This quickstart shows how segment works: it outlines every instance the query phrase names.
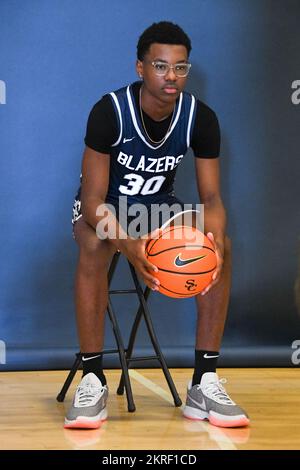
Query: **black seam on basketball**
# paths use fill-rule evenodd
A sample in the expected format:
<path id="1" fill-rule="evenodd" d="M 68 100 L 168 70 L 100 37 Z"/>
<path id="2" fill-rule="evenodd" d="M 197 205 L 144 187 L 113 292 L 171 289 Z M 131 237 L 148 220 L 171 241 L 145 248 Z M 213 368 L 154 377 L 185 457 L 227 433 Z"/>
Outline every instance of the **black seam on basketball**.
<path id="1" fill-rule="evenodd" d="M 145 248 L 145 252 L 149 257 L 150 255 L 150 254 L 148 250 L 148 246 L 150 245 L 151 241 L 153 241 L 153 239 L 150 239 Z"/>
<path id="2" fill-rule="evenodd" d="M 173 250 L 174 249 L 191 247 L 195 248 L 199 247 L 201 248 L 205 248 L 215 253 L 215 251 L 211 248 L 207 246 L 203 245 L 178 245 L 180 246 L 176 246 L 168 248 L 167 248 L 159 252 L 154 253 L 152 254 L 147 251 L 149 257 L 150 256 L 156 256 L 167 251 Z M 151 248 L 152 251 L 152 249 L 154 245 L 154 243 Z"/>
<path id="3" fill-rule="evenodd" d="M 186 227 L 181 225 L 179 226 L 173 225 L 175 226 L 169 227 L 169 229 L 168 230 L 164 229 L 161 234 L 155 241 L 152 246 L 153 247 L 159 239 L 161 239 L 164 235 L 181 227 Z M 193 228 L 195 227 L 191 227 L 189 228 Z"/>
<path id="4" fill-rule="evenodd" d="M 168 233 L 168 231 L 163 231 L 161 235 L 155 240 L 152 246 L 152 248 L 153 248 L 155 244 L 156 244 L 159 239 L 161 239 L 164 234 Z M 173 230 L 175 226 L 171 227 L 169 229 L 170 232 L 172 228 Z"/>
<path id="5" fill-rule="evenodd" d="M 207 271 L 199 272 L 191 272 L 193 273 L 186 272 L 182 272 L 174 271 L 163 269 L 159 267 L 158 266 L 159 271 L 161 271 L 171 273 L 177 275 L 197 275 L 206 274 L 211 272 L 216 269 L 217 266 L 215 266 L 215 267 Z"/>

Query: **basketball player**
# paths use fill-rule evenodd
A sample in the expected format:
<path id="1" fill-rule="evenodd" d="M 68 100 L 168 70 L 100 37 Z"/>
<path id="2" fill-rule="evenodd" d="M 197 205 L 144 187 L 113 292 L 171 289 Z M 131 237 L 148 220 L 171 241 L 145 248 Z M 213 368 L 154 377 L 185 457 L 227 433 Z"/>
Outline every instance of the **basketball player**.
<path id="1" fill-rule="evenodd" d="M 226 234 L 226 214 L 221 197 L 219 183 L 219 155 L 220 141 L 218 121 L 214 112 L 205 104 L 184 91 L 190 69 L 189 56 L 191 49 L 190 39 L 179 26 L 169 22 L 155 23 L 143 32 L 138 41 L 136 70 L 140 80 L 105 96 L 95 104 L 89 116 L 85 141 L 86 147 L 83 156 L 81 186 L 75 200 L 73 211 L 74 237 L 79 247 L 79 256 L 75 288 L 77 321 L 83 364 L 83 377 L 76 391 L 73 403 L 65 419 L 65 427 L 96 428 L 107 416 L 106 406 L 108 390 L 102 364 L 104 321 L 108 298 L 107 270 L 113 255 L 118 248 L 135 267 L 146 284 L 154 290 L 158 290 L 158 281 L 154 278 L 155 268 L 144 256 L 146 239 L 121 236 L 124 231 L 120 223 L 120 213 L 115 217 L 112 210 L 109 231 L 108 239 L 100 239 L 96 232 L 97 224 L 103 220 L 96 212 L 100 204 L 109 203 L 118 210 L 119 196 L 126 196 L 128 205 L 139 202 L 151 210 L 152 203 L 182 204 L 174 195 L 173 184 L 178 165 L 190 146 L 195 154 L 195 173 L 201 202 L 205 208 L 205 232 L 214 244 L 218 261 L 212 283 L 200 294 L 195 297 L 198 316 L 196 336 L 194 374 L 188 386 L 184 416 L 193 419 L 207 419 L 216 426 L 232 427 L 248 425 L 249 421 L 246 413 L 229 398 L 216 372 L 216 367 L 228 308 L 230 285 L 230 241 Z"/>

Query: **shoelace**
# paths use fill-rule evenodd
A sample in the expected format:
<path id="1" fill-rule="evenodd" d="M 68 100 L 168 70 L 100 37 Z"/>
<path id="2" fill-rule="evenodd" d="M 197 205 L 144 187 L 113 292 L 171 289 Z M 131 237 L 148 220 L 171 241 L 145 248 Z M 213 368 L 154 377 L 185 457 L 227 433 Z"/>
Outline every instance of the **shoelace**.
<path id="1" fill-rule="evenodd" d="M 215 399 L 216 399 L 223 404 L 228 405 L 235 405 L 235 404 L 228 395 L 222 384 L 224 384 L 228 381 L 224 378 L 223 378 L 215 382 L 209 383 L 201 390 L 210 398 Z M 198 390 L 202 388 L 198 384 L 197 388 Z"/>
<path id="2" fill-rule="evenodd" d="M 79 406 L 89 406 L 91 402 L 95 399 L 95 397 L 99 395 L 100 396 L 102 395 L 104 391 L 104 387 L 99 387 L 89 383 L 88 383 L 83 386 L 78 387 L 76 396 Z"/>

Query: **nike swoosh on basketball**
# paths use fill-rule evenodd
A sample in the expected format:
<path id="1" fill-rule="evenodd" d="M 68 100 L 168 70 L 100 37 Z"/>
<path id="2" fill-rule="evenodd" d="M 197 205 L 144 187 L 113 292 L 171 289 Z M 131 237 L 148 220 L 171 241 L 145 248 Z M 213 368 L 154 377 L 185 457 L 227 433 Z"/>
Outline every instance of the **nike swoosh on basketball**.
<path id="1" fill-rule="evenodd" d="M 123 143 L 125 143 L 129 141 L 131 141 L 136 137 L 131 137 L 133 138 L 125 138 L 123 139 Z"/>
<path id="2" fill-rule="evenodd" d="M 206 410 L 206 406 L 204 398 L 202 398 L 202 402 L 200 403 L 192 398 L 192 397 L 189 396 L 189 400 L 190 400 L 195 404 L 201 408 Z"/>
<path id="3" fill-rule="evenodd" d="M 87 357 L 88 358 L 82 357 L 82 361 L 87 361 L 101 356 L 99 355 L 95 355 L 97 356 Z"/>
<path id="4" fill-rule="evenodd" d="M 181 252 L 175 259 L 174 264 L 179 267 L 184 266 L 191 263 L 196 261 L 205 257 L 207 255 L 203 255 L 196 257 L 184 260 L 183 260 L 180 258 L 181 254 Z"/>
<path id="5" fill-rule="evenodd" d="M 206 354 L 208 353 L 205 353 L 203 357 L 206 358 L 216 358 L 220 356 L 218 355 L 214 355 L 210 356 Z"/>

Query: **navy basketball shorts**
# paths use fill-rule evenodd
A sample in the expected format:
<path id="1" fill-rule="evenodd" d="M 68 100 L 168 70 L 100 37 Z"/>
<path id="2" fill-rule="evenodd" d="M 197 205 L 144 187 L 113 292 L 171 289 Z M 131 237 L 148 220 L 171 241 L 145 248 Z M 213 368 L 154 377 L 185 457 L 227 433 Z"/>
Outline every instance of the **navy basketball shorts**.
<path id="1" fill-rule="evenodd" d="M 159 199 L 152 200 L 156 201 L 146 205 L 134 204 L 130 206 L 124 205 L 117 200 L 107 199 L 105 202 L 114 213 L 119 223 L 125 232 L 130 236 L 134 238 L 139 238 L 168 223 L 169 219 L 177 214 L 180 215 L 182 211 L 192 209 L 193 204 L 185 204 L 172 193 L 162 195 Z M 81 208 L 81 202 L 78 196 L 74 200 L 73 209 L 72 224 L 74 229 L 75 223 L 82 217 Z M 75 234 L 73 230 L 73 239 Z"/>

